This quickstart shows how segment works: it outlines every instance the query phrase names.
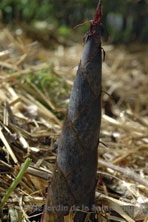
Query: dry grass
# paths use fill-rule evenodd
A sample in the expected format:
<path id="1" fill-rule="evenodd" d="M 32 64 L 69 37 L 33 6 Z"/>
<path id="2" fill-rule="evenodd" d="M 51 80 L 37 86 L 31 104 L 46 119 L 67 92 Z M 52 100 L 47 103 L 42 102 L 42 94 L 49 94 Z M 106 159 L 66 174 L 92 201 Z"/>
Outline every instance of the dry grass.
<path id="1" fill-rule="evenodd" d="M 55 51 L 50 51 L 40 48 L 37 43 L 25 42 L 25 43 L 11 35 L 8 30 L 3 30 L 0 36 L 0 41 L 1 45 L 0 52 L 0 160 L 0 167 L 1 171 L 0 176 L 0 197 L 2 198 L 11 184 L 15 179 L 22 165 L 27 157 L 31 158 L 32 162 L 20 183 L 10 196 L 4 207 L 0 217 L 2 221 L 8 221 L 8 216 L 10 221 L 39 221 L 40 215 L 45 201 L 48 183 L 50 181 L 56 157 L 56 142 L 60 134 L 62 125 L 62 119 L 65 113 L 70 91 L 82 50 L 82 45 L 77 45 L 66 48 L 59 45 Z M 104 48 L 106 52 L 106 60 L 103 64 L 102 126 L 101 131 L 98 160 L 98 181 L 96 193 L 96 212 L 99 221 L 144 221 L 148 221 L 148 166 L 147 162 L 148 154 L 148 82 L 147 72 L 148 68 L 147 57 L 147 47 L 141 45 L 119 46 L 106 45 Z M 65 219 L 65 221 L 72 221 L 73 216 L 71 212 Z"/>

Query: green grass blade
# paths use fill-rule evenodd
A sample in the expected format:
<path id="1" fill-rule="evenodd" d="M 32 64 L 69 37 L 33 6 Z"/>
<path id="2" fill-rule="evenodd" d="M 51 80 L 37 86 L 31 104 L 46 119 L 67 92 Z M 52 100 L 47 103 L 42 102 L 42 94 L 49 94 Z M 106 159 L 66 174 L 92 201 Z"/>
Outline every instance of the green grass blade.
<path id="1" fill-rule="evenodd" d="M 23 217 L 23 213 L 21 212 L 19 212 L 18 215 L 18 222 L 22 222 Z"/>
<path id="2" fill-rule="evenodd" d="M 14 190 L 19 183 L 21 181 L 24 174 L 29 166 L 31 162 L 31 159 L 29 158 L 27 158 L 23 164 L 18 174 L 15 179 L 7 190 L 5 194 L 0 203 L 0 210 L 1 212 L 10 195 Z"/>

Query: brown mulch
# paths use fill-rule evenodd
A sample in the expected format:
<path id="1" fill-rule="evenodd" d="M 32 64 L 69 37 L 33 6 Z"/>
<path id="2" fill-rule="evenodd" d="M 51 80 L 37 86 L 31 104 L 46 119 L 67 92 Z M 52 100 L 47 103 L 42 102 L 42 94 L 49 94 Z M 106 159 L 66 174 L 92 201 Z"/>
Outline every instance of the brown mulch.
<path id="1" fill-rule="evenodd" d="M 58 45 L 54 51 L 43 49 L 38 42 L 33 42 L 14 36 L 5 28 L 0 35 L 0 129 L 0 198 L 2 198 L 20 170 L 21 166 L 27 157 L 31 158 L 32 162 L 23 178 L 6 203 L 0 216 L 2 221 L 12 221 L 12 213 L 17 222 L 18 213 L 22 212 L 23 221 L 39 221 L 45 201 L 48 183 L 50 181 L 56 157 L 58 138 L 60 134 L 71 88 L 73 81 L 81 55 L 83 46 L 80 44 L 75 44 L 68 47 Z M 148 65 L 147 61 L 148 49 L 146 45 L 135 44 L 118 46 L 102 44 L 107 56 L 103 64 L 102 120 L 100 138 L 100 142 L 98 150 L 98 170 L 97 172 L 98 180 L 96 192 L 96 210 L 99 221 L 144 221 L 148 221 L 148 165 L 147 161 L 148 155 L 148 101 L 147 97 L 148 93 Z M 43 73 L 46 73 L 45 79 L 41 80 L 41 86 L 39 82 Z M 72 221 L 69 215 L 64 221 Z"/>

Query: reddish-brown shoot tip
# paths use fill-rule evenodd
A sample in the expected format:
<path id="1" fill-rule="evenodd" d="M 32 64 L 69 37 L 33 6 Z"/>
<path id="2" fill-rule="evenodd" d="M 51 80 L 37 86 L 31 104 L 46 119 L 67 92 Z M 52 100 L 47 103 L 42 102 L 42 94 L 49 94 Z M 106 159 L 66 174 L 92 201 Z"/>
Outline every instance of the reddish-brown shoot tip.
<path id="1" fill-rule="evenodd" d="M 93 22 L 95 24 L 100 24 L 102 19 L 102 11 L 101 4 L 101 0 L 99 0 L 98 3 L 96 10 L 96 12 Z"/>

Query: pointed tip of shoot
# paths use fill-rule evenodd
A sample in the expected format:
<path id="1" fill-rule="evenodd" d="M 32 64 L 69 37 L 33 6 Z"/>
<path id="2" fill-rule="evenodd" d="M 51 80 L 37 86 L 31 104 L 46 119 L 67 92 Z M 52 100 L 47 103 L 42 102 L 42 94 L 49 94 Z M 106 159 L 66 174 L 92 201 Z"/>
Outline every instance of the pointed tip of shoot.
<path id="1" fill-rule="evenodd" d="M 102 19 L 102 2 L 103 1 L 99 0 L 97 5 L 96 12 L 93 22 L 94 26 L 96 24 L 100 24 Z"/>

